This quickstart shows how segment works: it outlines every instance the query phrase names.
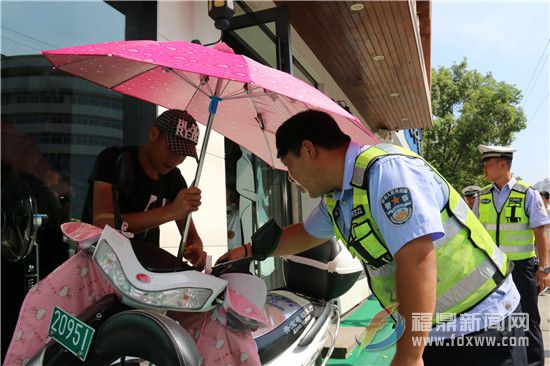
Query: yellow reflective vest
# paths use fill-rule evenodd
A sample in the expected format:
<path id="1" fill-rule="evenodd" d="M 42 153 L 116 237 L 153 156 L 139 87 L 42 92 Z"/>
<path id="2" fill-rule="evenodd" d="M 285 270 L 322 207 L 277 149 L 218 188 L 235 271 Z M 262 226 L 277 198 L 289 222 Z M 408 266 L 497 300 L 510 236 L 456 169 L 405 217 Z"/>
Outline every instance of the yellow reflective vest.
<path id="1" fill-rule="evenodd" d="M 493 239 L 503 252 L 512 260 L 521 260 L 535 257 L 535 239 L 533 230 L 529 226 L 529 218 L 525 209 L 525 203 L 526 193 L 530 186 L 523 182 L 517 182 L 512 188 L 509 195 L 500 212 L 496 209 L 492 195 L 492 185 L 483 188 L 478 198 L 478 206 L 479 218 Z"/>
<path id="2" fill-rule="evenodd" d="M 495 244 L 491 237 L 457 192 L 447 183 L 449 194 L 448 201 L 440 213 L 445 233 L 443 237 L 435 241 L 437 270 L 436 308 L 435 313 L 444 313 L 459 314 L 472 309 L 496 289 L 508 274 L 510 270 L 506 256 Z M 383 156 L 392 155 L 402 155 L 412 158 L 423 159 L 410 150 L 397 146 L 386 144 L 378 144 L 370 147 L 359 155 L 356 160 L 351 184 L 353 188 L 353 212 L 349 236 L 345 237 L 340 231 L 335 219 L 338 203 L 331 193 L 324 196 L 324 201 L 333 223 L 336 237 L 342 241 L 354 256 L 359 258 L 364 262 L 370 288 L 384 308 L 396 304 L 395 272 L 396 264 L 372 216 L 368 194 L 368 182 L 369 170 L 373 163 Z M 425 162 L 433 172 L 444 180 L 435 169 Z M 437 324 L 436 315 L 432 323 Z"/>

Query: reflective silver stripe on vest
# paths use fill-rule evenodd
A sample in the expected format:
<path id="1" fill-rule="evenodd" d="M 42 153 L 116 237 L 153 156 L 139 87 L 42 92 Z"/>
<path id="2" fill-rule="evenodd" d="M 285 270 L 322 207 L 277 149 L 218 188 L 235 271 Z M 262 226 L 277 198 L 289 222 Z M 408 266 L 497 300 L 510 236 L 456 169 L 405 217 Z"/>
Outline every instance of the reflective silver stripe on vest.
<path id="1" fill-rule="evenodd" d="M 396 265 L 395 261 L 393 261 L 389 263 L 384 265 L 377 269 L 373 269 L 367 265 L 367 268 L 371 277 L 376 278 L 392 276 L 395 274 Z"/>
<path id="2" fill-rule="evenodd" d="M 434 245 L 437 251 L 447 242 L 457 235 L 464 226 L 453 217 L 450 217 L 447 221 L 443 223 L 443 227 L 445 232 L 445 236 L 434 241 Z M 495 264 L 500 268 L 505 264 L 506 258 L 503 252 L 496 247 L 495 247 L 491 256 Z"/>
<path id="3" fill-rule="evenodd" d="M 501 239 L 504 243 L 511 242 L 513 242 L 533 243 L 533 234 L 529 232 L 527 233 L 518 233 L 506 232 L 502 232 L 501 235 Z M 508 244 L 501 244 L 501 246 L 505 246 Z"/>
<path id="4" fill-rule="evenodd" d="M 395 154 L 403 154 L 403 152 L 393 145 L 384 143 L 380 143 L 382 144 L 373 145 L 376 147 L 388 153 Z"/>
<path id="5" fill-rule="evenodd" d="M 436 302 L 436 312 L 441 313 L 445 312 L 454 306 L 462 302 L 463 302 L 491 278 L 497 270 L 490 259 L 486 259 L 472 272 L 466 276 L 444 293 L 437 297 Z"/>
<path id="6" fill-rule="evenodd" d="M 499 229 L 505 231 L 522 231 L 529 230 L 530 228 L 528 224 L 510 223 L 506 224 L 501 224 L 499 225 Z M 497 230 L 497 224 L 489 223 L 484 224 L 484 225 L 487 230 Z"/>
<path id="7" fill-rule="evenodd" d="M 507 260 L 507 258 L 504 253 L 501 249 L 495 246 L 493 250 L 493 252 L 491 256 L 492 259 L 498 267 L 500 269 L 502 269 L 504 265 Z"/>
<path id="8" fill-rule="evenodd" d="M 479 193 L 479 197 L 480 196 L 490 193 L 492 190 L 492 186 L 490 186 L 484 189 L 481 189 L 483 190 Z"/>
<path id="9" fill-rule="evenodd" d="M 352 177 L 352 181 L 353 185 L 357 186 L 361 186 L 363 184 L 365 175 L 366 169 L 362 167 L 355 167 L 353 173 Z M 394 154 L 402 154 L 404 153 L 394 146 L 394 145 L 382 143 L 382 144 L 373 145 L 373 147 L 377 148 L 387 153 Z M 383 157 L 384 155 L 379 156 Z"/>
<path id="10" fill-rule="evenodd" d="M 461 223 L 465 225 L 468 213 L 469 208 L 465 202 L 461 199 L 460 198 L 459 202 L 456 207 L 452 211 L 453 213 Z"/>
<path id="11" fill-rule="evenodd" d="M 501 245 L 500 248 L 503 252 L 508 253 L 513 253 L 530 252 L 534 250 L 534 245 L 532 244 L 530 245 Z"/>
<path id="12" fill-rule="evenodd" d="M 447 221 L 443 223 L 443 227 L 445 234 L 444 236 L 434 241 L 434 245 L 436 250 L 438 250 L 449 240 L 459 233 L 463 226 L 456 218 L 451 216 Z"/>
<path id="13" fill-rule="evenodd" d="M 528 190 L 528 187 L 526 187 L 517 183 L 511 188 L 514 190 L 519 192 L 524 193 Z"/>
<path id="14" fill-rule="evenodd" d="M 365 174 L 365 170 L 367 169 L 360 167 L 355 167 L 353 172 L 352 179 L 352 184 L 356 186 L 362 186 Z"/>

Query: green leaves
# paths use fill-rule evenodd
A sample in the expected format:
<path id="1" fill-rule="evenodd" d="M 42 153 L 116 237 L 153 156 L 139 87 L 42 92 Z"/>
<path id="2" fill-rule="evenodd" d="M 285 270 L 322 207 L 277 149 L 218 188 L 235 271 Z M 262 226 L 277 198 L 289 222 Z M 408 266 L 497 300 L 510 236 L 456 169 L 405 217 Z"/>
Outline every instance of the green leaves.
<path id="1" fill-rule="evenodd" d="M 521 91 L 513 85 L 495 80 L 491 73 L 483 75 L 476 70 L 468 70 L 467 60 L 463 59 L 459 64 L 455 63 L 449 68 L 441 67 L 432 71 L 432 108 L 434 127 L 423 130 L 423 156 L 457 189 L 473 184 L 482 186 L 487 183 L 483 179 L 481 159 L 477 148 L 478 144 L 509 145 L 513 140 L 514 134 L 526 127 L 526 117 L 519 104 L 522 98 Z"/>

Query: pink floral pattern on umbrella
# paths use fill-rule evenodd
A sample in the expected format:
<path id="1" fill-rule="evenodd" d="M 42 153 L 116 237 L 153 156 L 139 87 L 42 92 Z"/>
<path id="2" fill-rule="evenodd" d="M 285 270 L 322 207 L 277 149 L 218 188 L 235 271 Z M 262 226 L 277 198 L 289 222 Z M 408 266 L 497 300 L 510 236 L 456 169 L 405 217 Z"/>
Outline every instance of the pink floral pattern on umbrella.
<path id="1" fill-rule="evenodd" d="M 285 169 L 276 157 L 274 133 L 281 123 L 296 113 L 309 109 L 317 109 L 330 113 L 340 126 L 354 141 L 364 144 L 377 143 L 376 139 L 358 119 L 347 112 L 320 91 L 287 73 L 263 65 L 244 56 L 235 54 L 225 45 L 217 45 L 216 49 L 186 42 L 127 41 L 103 43 L 42 52 L 56 68 L 125 94 L 168 108 L 187 109 L 199 122 L 206 123 L 209 112 L 208 106 L 213 95 L 220 98 L 213 129 L 255 154 L 275 168 Z"/>

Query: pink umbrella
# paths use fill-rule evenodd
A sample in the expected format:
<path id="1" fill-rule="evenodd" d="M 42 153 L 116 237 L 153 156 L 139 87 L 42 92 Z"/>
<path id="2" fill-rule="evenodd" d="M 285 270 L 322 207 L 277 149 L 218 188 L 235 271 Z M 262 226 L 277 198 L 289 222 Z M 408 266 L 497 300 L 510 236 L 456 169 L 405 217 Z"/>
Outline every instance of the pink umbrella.
<path id="1" fill-rule="evenodd" d="M 321 110 L 330 114 L 344 131 L 357 143 L 372 144 L 377 142 L 376 138 L 353 116 L 318 90 L 289 74 L 263 65 L 241 55 L 237 55 L 224 44 L 217 45 L 217 50 L 186 42 L 128 41 L 121 41 L 72 47 L 42 52 L 56 68 L 119 92 L 171 109 L 185 109 L 199 121 L 207 125 L 194 183 L 198 186 L 211 128 L 258 156 L 273 168 L 285 169 L 276 157 L 275 132 L 282 122 L 299 112 L 309 109 Z M 212 123 L 216 114 L 216 124 Z"/>
<path id="2" fill-rule="evenodd" d="M 358 120 L 318 90 L 289 74 L 263 65 L 244 56 L 235 54 L 226 46 L 224 51 L 186 42 L 122 41 L 73 47 L 42 52 L 56 68 L 119 92 L 171 109 L 185 109 L 199 121 L 206 124 L 212 114 L 217 112 L 216 121 L 211 128 L 252 152 L 274 168 L 285 169 L 276 157 L 275 140 L 274 134 L 280 124 L 293 115 L 307 109 L 318 109 L 331 114 L 343 130 L 359 143 L 370 144 L 378 141 Z"/>

